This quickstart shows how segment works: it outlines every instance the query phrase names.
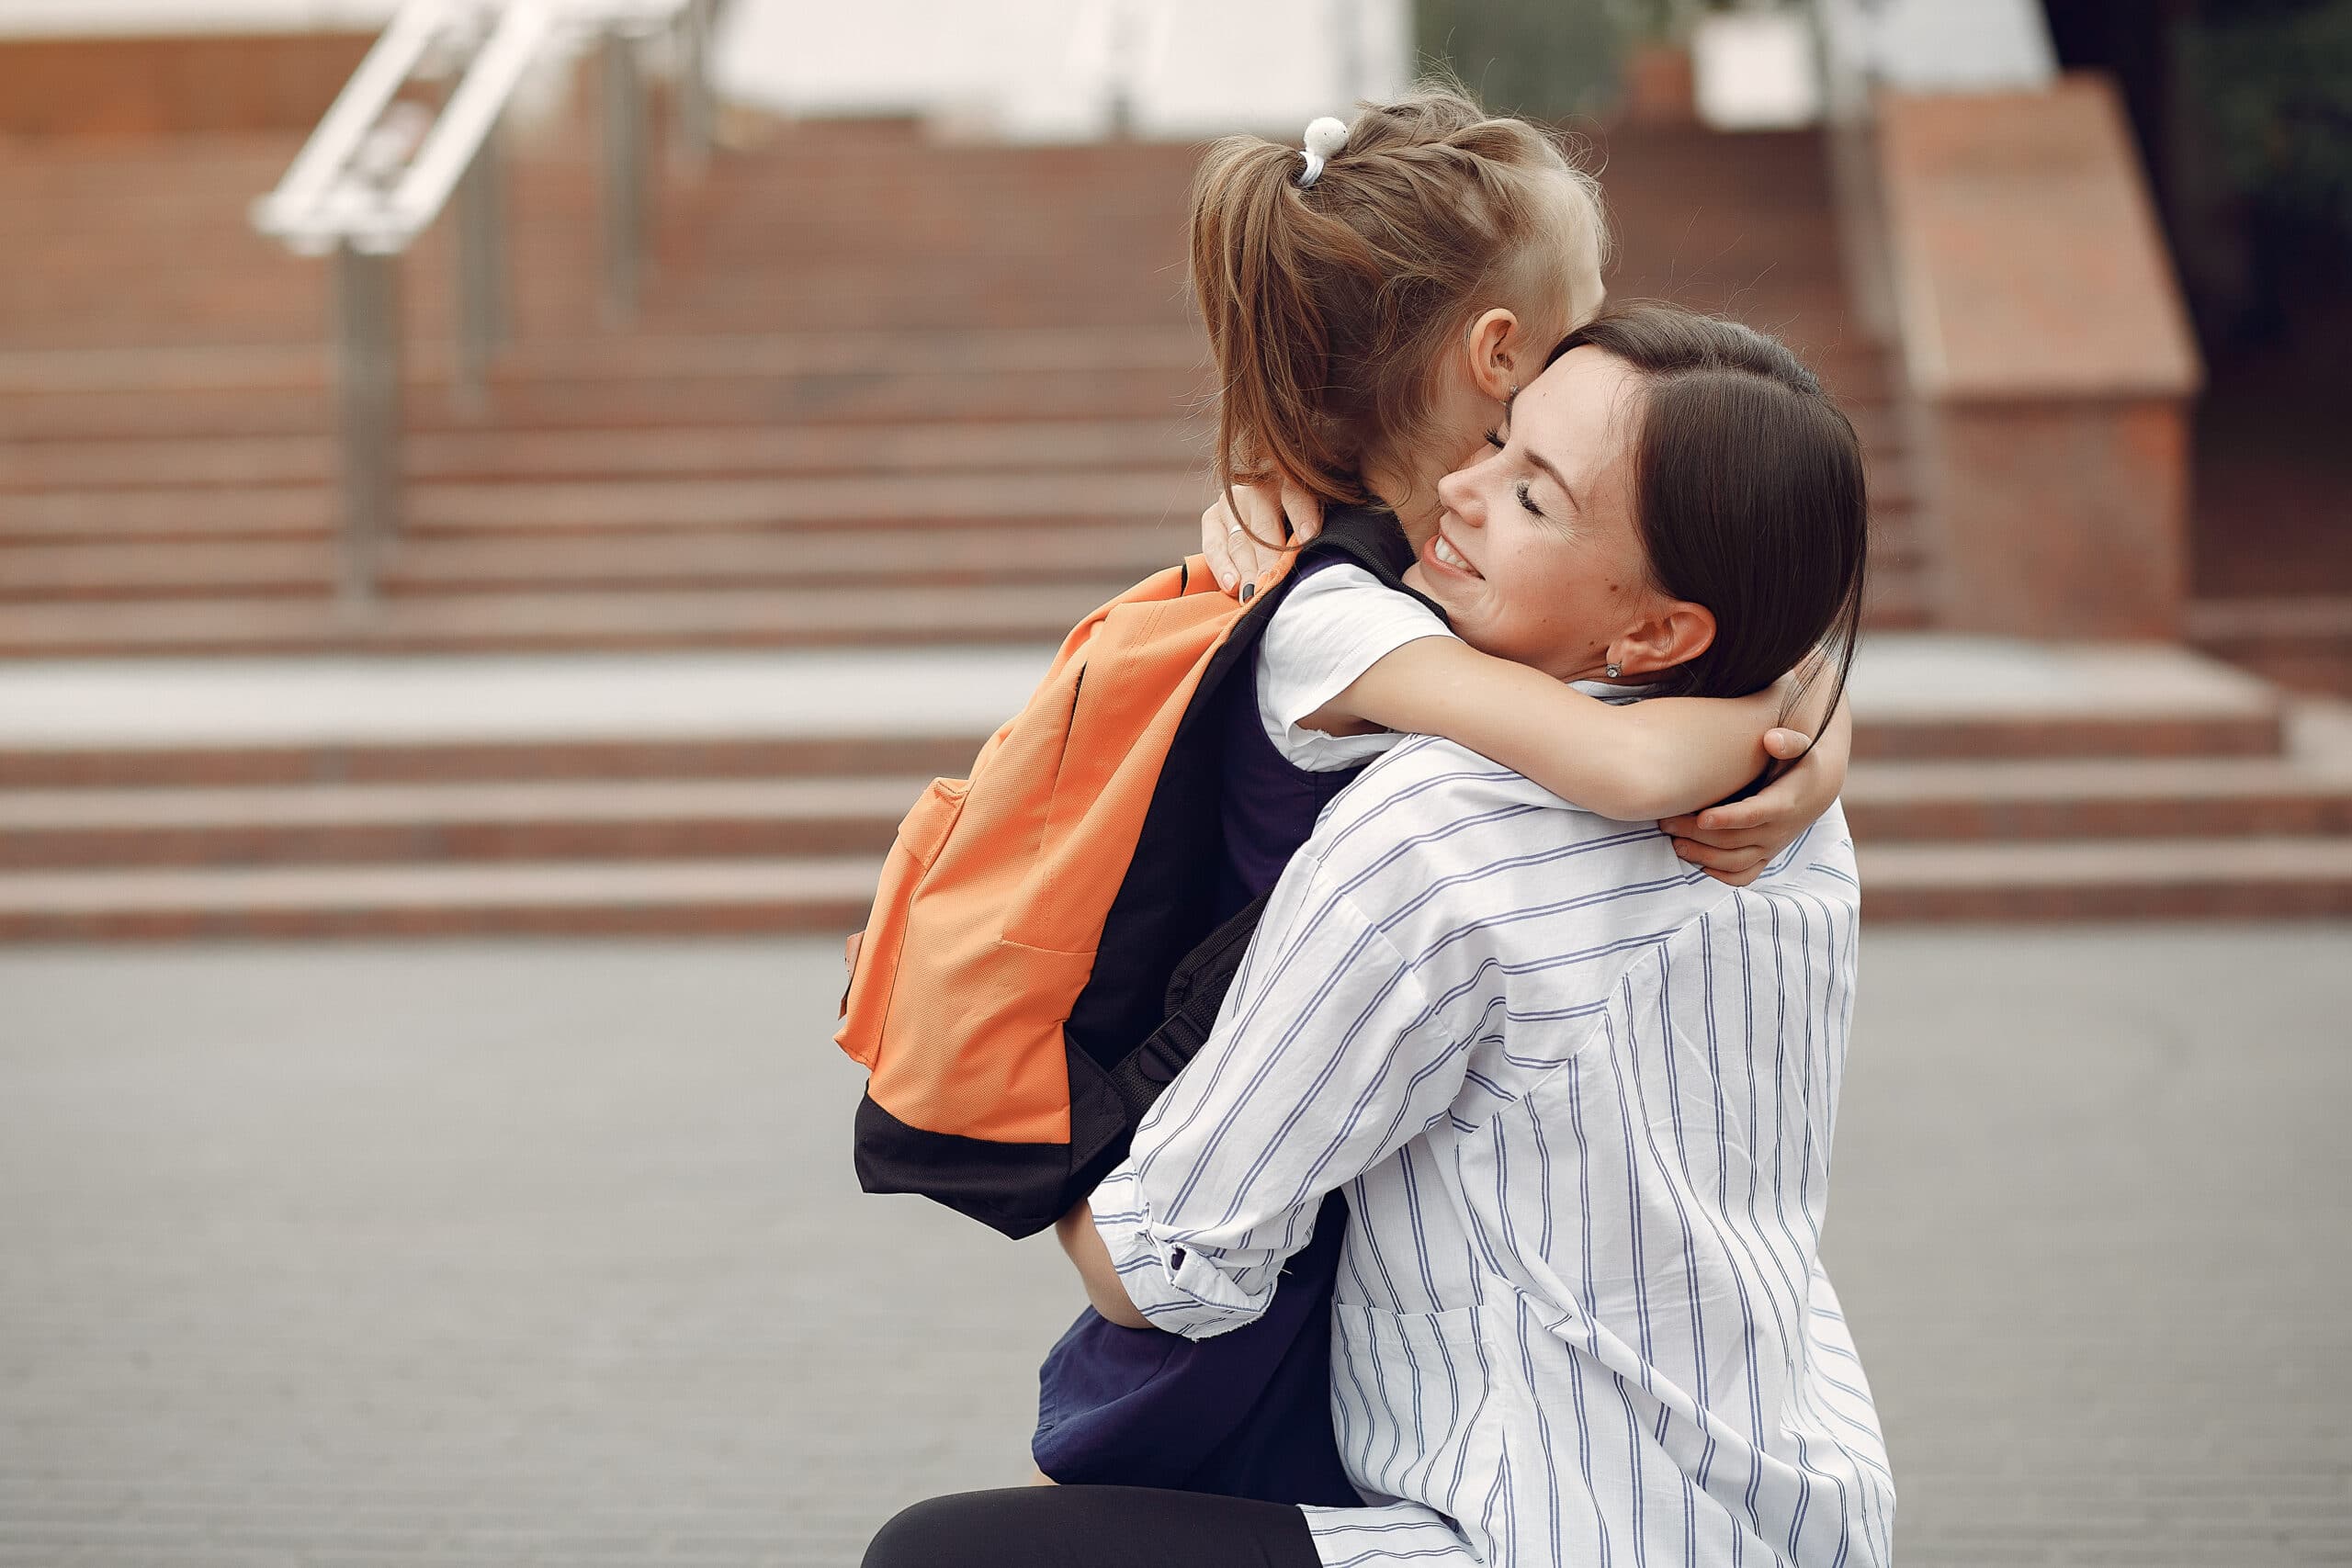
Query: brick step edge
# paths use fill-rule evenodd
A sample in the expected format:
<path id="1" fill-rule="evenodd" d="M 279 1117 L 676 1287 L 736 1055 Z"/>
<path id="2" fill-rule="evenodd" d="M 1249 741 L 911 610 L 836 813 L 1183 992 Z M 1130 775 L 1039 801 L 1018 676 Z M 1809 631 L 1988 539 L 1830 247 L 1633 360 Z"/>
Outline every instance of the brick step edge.
<path id="1" fill-rule="evenodd" d="M 563 934 L 844 931 L 859 927 L 869 912 L 880 861 L 871 856 L 826 859 L 287 868 L 0 874 L 0 940 L 18 942 L 277 938 L 461 936 L 496 932 Z"/>
<path id="2" fill-rule="evenodd" d="M 629 933 L 829 932 L 851 930 L 867 915 L 877 863 L 871 856 L 833 859 L 369 867 L 40 874 L 0 876 L 0 940 L 19 942 Z M 2352 914 L 2352 840 L 2277 840 L 1946 848 L 1885 844 L 1862 848 L 1865 919 L 1876 923 L 1933 920 L 2324 917 Z"/>
<path id="3" fill-rule="evenodd" d="M 148 787 L 0 792 L 0 872 L 111 868 L 773 858 L 883 853 L 926 778 L 896 776 L 309 784 L 186 789 Z M 2098 773 L 2144 772 L 2153 778 L 2008 789 L 2002 770 L 2042 771 L 2044 764 L 1979 764 L 1982 791 L 1926 792 L 1882 787 L 1866 763 L 1849 783 L 1844 806 L 1857 840 L 1867 844 L 2152 843 L 2188 840 L 2352 837 L 2352 776 L 2329 778 L 2281 762 L 2157 762 L 2094 764 Z M 2219 770 L 2267 775 L 2219 781 L 2177 776 Z M 941 769 L 957 772 L 961 759 L 946 751 Z"/>
<path id="4" fill-rule="evenodd" d="M 1973 844 L 1860 843 L 1864 922 L 2352 917 L 2352 838 L 2264 838 Z"/>
<path id="5" fill-rule="evenodd" d="M 2293 689 L 2352 695 L 2352 595 L 2263 597 L 2191 602 L 2185 615 L 2188 640 L 2202 650 Z"/>
<path id="6" fill-rule="evenodd" d="M 130 867 L 425 863 L 878 856 L 889 849 L 899 822 L 929 782 L 922 776 L 860 778 L 601 781 L 371 785 L 335 784 L 197 790 L 142 789 L 0 792 L 0 872 Z"/>
<path id="7" fill-rule="evenodd" d="M 757 739 L 541 739 L 389 743 L 0 750 L 0 788 L 50 789 L 516 784 L 545 782 L 738 780 L 960 776 L 967 772 L 985 737 L 972 736 L 785 736 Z"/>

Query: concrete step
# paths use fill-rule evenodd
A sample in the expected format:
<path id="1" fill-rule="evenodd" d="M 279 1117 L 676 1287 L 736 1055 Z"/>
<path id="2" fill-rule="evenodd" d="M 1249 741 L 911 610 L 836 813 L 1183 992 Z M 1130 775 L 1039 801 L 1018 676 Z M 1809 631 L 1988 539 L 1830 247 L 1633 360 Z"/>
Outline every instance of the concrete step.
<path id="1" fill-rule="evenodd" d="M 438 481 L 411 485 L 404 494 L 403 536 L 413 538 L 473 535 L 536 536 L 722 529 L 781 531 L 866 525 L 949 528 L 1016 519 L 1065 525 L 1108 520 L 1185 519 L 1195 528 L 1207 495 L 1198 467 L 1044 474 L 978 472 L 764 479 L 620 479 L 494 482 Z M 332 489 L 316 485 L 198 490 L 54 491 L 0 496 L 0 542 L 88 542 L 98 539 L 283 537 L 326 535 L 335 524 L 337 499 Z"/>
<path id="2" fill-rule="evenodd" d="M 2188 639 L 2204 651 L 2293 689 L 2352 696 L 2352 595 L 2307 595 L 2204 600 L 2191 603 L 2186 616 Z"/>
<path id="3" fill-rule="evenodd" d="M 817 371 L 795 375 L 615 379 L 548 376 L 528 381 L 504 371 L 492 379 L 488 415 L 467 412 L 444 380 L 413 381 L 403 408 L 409 430 L 420 439 L 435 431 L 655 430 L 719 426 L 770 429 L 826 425 L 866 429 L 896 423 L 972 421 L 989 427 L 1035 420 L 1165 418 L 1170 410 L 1200 406 L 1205 378 L 1190 363 L 1174 367 L 1090 369 L 951 369 L 929 376 L 884 372 Z M 133 439 L 167 441 L 229 436 L 324 436 L 332 413 L 322 379 L 304 385 L 154 390 L 62 389 L 41 394 L 0 392 L 0 441 L 36 444 Z"/>
<path id="4" fill-rule="evenodd" d="M 1061 528 L 848 529 L 775 535 L 688 531 L 560 540 L 429 536 L 401 541 L 389 557 L 379 580 L 382 592 L 395 596 L 443 593 L 843 588 L 913 584 L 985 589 L 1070 580 L 1093 584 L 1138 581 L 1196 548 L 1193 533 L 1153 523 Z M 336 582 L 337 554 L 323 539 L 313 542 L 187 542 L 0 547 L 0 602 L 331 594 Z"/>
<path id="5" fill-rule="evenodd" d="M 938 586 L 841 589 L 706 590 L 396 595 L 354 610 L 328 601 L 284 598 L 201 598 L 0 604 L 0 658 L 74 658 L 162 654 L 317 653 L 358 649 L 392 653 L 1033 643 L 1058 639 L 1081 617 L 1130 584 L 1122 578 L 1088 581 L 1006 585 L 984 592 Z"/>
<path id="6" fill-rule="evenodd" d="M 1019 644 L 1057 639 L 1093 608 L 1124 592 L 1139 574 L 1131 570 L 1057 580 L 1049 572 L 1005 581 L 941 581 L 824 586 L 740 586 L 741 577 L 718 568 L 697 574 L 685 560 L 667 585 L 616 587 L 607 564 L 583 557 L 582 569 L 596 574 L 569 592 L 535 571 L 527 589 L 488 581 L 430 586 L 395 578 L 386 594 L 368 605 L 347 605 L 293 582 L 232 598 L 196 588 L 140 597 L 47 595 L 32 601 L 0 599 L 0 660 L 369 653 L 492 653 Z M 1877 629 L 1898 630 L 1923 625 L 1922 600 L 1905 592 L 1905 579 L 1890 576 L 1878 590 L 1870 621 Z M 2174 745 L 2261 744 L 2217 736 L 2211 727 L 2188 727 Z M 2064 749 L 2112 744 L 2096 726 L 2089 739 L 2038 734 L 2035 743 Z M 1168 560 L 1189 546 L 1189 534 L 1171 530 Z M 1960 744 L 1961 730 L 1922 744 Z M 2143 727 L 2132 723 L 2116 733 L 2137 737 Z"/>
<path id="7" fill-rule="evenodd" d="M 2037 643 L 1928 634 L 1892 634 L 1865 639 L 1851 687 L 1857 719 L 1856 756 L 1866 761 L 1955 761 L 2103 758 L 2235 758 L 2279 756 L 2286 743 L 2285 703 L 2270 684 L 2174 645 Z"/>
<path id="8" fill-rule="evenodd" d="M 0 872 L 0 939 L 17 941 L 421 935 L 502 932 L 853 931 L 867 915 L 878 856 L 284 865 Z M 2229 839 L 1961 845 L 1863 844 L 1860 855 L 1868 917 L 1874 921 L 2324 916 L 2352 914 L 2352 839 Z"/>
<path id="9" fill-rule="evenodd" d="M 924 783 L 924 776 L 790 775 L 780 765 L 820 761 L 812 750 L 794 759 L 771 750 L 765 777 L 576 777 L 469 782 L 415 777 L 398 783 L 249 783 L 240 785 L 0 790 L 0 870 L 338 863 L 879 855 Z M 1860 842 L 1911 850 L 1934 844 L 2352 838 L 2352 730 L 2339 719 L 2335 750 L 2327 760 L 2222 759 L 1858 764 L 1844 795 L 1847 814 Z M 361 772 L 422 773 L 432 764 L 415 753 L 362 763 Z M 942 739 L 934 761 L 960 772 L 975 747 Z M 574 755 L 574 769 L 594 770 L 602 760 Z"/>
<path id="10" fill-rule="evenodd" d="M 877 427 L 822 425 L 599 430 L 495 429 L 421 431 L 405 445 L 406 471 L 412 482 L 538 480 L 551 479 L 735 478 L 956 471 L 1041 471 L 1205 465 L 1214 427 L 1193 420 L 1157 418 L 895 423 Z M 0 491 L 329 485 L 336 476 L 337 451 L 332 437 L 320 434 L 218 439 L 82 440 L 0 448 Z"/>
<path id="11" fill-rule="evenodd" d="M 1899 921 L 2320 917 L 2352 914 L 2352 839 L 2338 837 L 2245 838 L 2241 837 L 1979 844 L 1860 844 L 1865 919 Z"/>
<path id="12" fill-rule="evenodd" d="M 592 781 L 696 780 L 927 775 L 965 772 L 984 736 L 1023 704 L 1051 659 L 1050 645 L 919 652 L 847 649 L 746 653 L 99 661 L 0 665 L 0 788 L 29 790 Z"/>
<path id="13" fill-rule="evenodd" d="M 1869 842 L 2081 840 L 2352 836 L 2352 706 L 2306 703 L 2289 710 L 2285 750 L 2274 757 L 2109 758 L 1905 762 L 1865 760 L 1852 768 L 1844 804 L 1859 840 Z"/>
<path id="14" fill-rule="evenodd" d="M 554 780 L 505 782 L 0 791 L 0 871 L 333 863 L 825 857 L 881 856 L 928 777 L 762 777 L 742 779 Z"/>
<path id="15" fill-rule="evenodd" d="M 749 652 L 95 660 L 0 665 L 0 787 L 648 778 L 741 777 L 761 773 L 875 775 L 961 771 L 983 738 L 1025 701 L 1054 645 L 1039 642 L 933 650 L 842 648 Z M 1858 780 L 1882 763 L 2071 762 L 2082 759 L 2274 759 L 2327 768 L 2339 745 L 2321 719 L 2298 720 L 2290 748 L 2289 709 L 2267 683 L 2182 650 L 2158 646 L 2051 645 L 1890 633 L 1867 640 L 1850 688 L 1858 716 Z M 1958 775 L 1919 768 L 1886 773 L 1918 793 L 1947 785 Z"/>
<path id="16" fill-rule="evenodd" d="M 560 931 L 842 930 L 862 918 L 877 855 L 924 776 L 965 771 L 982 734 L 1023 698 L 1046 653 L 1030 647 L 935 655 L 826 653 L 585 659 L 460 659 L 18 666 L 0 681 L 0 935 L 17 939 Z M 2177 649 L 2055 647 L 1889 636 L 1869 646 L 1855 682 L 1861 753 L 1848 791 L 1874 919 L 2326 913 L 2352 910 L 2352 707 L 2281 704 L 2265 685 Z"/>
<path id="17" fill-rule="evenodd" d="M 293 538 L 15 545 L 0 539 L 0 602 L 128 601 L 228 594 L 240 598 L 327 595 L 335 591 L 339 554 L 322 528 L 306 528 Z"/>
<path id="18" fill-rule="evenodd" d="M 35 942 L 141 939 L 435 936 L 487 933 L 698 933 L 854 930 L 866 918 L 880 857 L 424 864 L 14 873 L 0 874 L 0 940 Z"/>
<path id="19" fill-rule="evenodd" d="M 928 377 L 1047 371 L 1065 374 L 1125 369 L 1198 368 L 1204 348 L 1193 328 L 1136 321 L 1113 332 L 1070 327 L 999 328 L 978 322 L 948 338 L 916 331 L 815 331 L 748 333 L 638 333 L 624 336 L 572 333 L 520 342 L 501 364 L 516 379 L 683 381 L 734 378 L 771 378 L 825 374 Z M 332 367 L 326 349 L 313 338 L 297 343 L 0 351 L 0 392 L 51 396 L 76 390 L 121 394 L 159 388 L 200 393 L 287 389 L 322 389 L 331 383 Z M 455 367 L 448 341 L 426 336 L 408 357 L 412 382 L 446 381 Z"/>

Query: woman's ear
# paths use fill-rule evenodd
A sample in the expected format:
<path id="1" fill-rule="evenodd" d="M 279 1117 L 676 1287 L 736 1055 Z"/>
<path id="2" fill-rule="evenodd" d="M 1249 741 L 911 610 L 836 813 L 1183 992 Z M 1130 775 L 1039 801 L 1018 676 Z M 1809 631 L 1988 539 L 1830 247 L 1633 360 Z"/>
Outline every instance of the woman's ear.
<path id="1" fill-rule="evenodd" d="M 1516 314 L 1505 308 L 1493 308 L 1479 315 L 1469 327 L 1464 343 L 1471 378 L 1481 393 L 1498 401 L 1506 401 L 1540 367 L 1525 365 L 1524 338 Z"/>
<path id="2" fill-rule="evenodd" d="M 1712 646 L 1717 632 L 1716 619 L 1709 609 L 1693 602 L 1661 600 L 1645 617 L 1610 643 L 1609 659 L 1625 675 L 1653 673 L 1684 664 L 1701 656 Z"/>

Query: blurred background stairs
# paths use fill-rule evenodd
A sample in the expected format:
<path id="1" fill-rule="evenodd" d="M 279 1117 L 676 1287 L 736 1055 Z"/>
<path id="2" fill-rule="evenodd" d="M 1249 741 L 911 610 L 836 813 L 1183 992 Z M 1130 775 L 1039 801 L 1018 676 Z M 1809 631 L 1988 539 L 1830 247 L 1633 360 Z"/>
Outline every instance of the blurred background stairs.
<path id="1" fill-rule="evenodd" d="M 766 152 L 720 160 L 708 179 L 671 194 L 641 320 L 621 332 L 599 321 L 594 167 L 555 151 L 513 161 L 518 343 L 477 415 L 459 410 L 451 383 L 449 263 L 428 240 L 409 265 L 408 512 L 374 604 L 355 615 L 335 604 L 335 487 L 323 269 L 250 232 L 243 209 L 292 155 L 286 140 L 196 137 L 0 158 L 13 284 L 0 312 L 0 652 L 14 656 L 776 645 L 849 641 L 1056 640 L 1079 615 L 1182 547 L 1201 504 L 1200 364 L 1177 265 L 1188 148 L 934 149 L 905 124 L 800 128 Z"/>
<path id="2" fill-rule="evenodd" d="M 624 328 L 599 313 L 594 171 L 574 138 L 520 147 L 510 164 L 517 342 L 472 410 L 452 382 L 450 259 L 437 230 L 407 265 L 407 516 L 371 605 L 336 599 L 334 450 L 323 268 L 253 234 L 245 209 L 286 167 L 296 140 L 265 133 L 0 143 L 0 935 L 19 939 L 499 931 L 845 930 L 858 922 L 896 818 L 931 773 L 958 773 L 1071 622 L 1193 545 L 1206 494 L 1207 384 L 1182 273 L 1182 213 L 1195 148 L 1136 143 L 1048 148 L 947 144 L 888 120 L 761 124 L 695 183 L 663 189 L 642 313 Z M 1897 371 L 1859 328 L 1842 280 L 1822 137 L 1625 127 L 1596 147 L 1621 237 L 1611 291 L 1720 309 L 1786 337 L 1817 366 L 1861 429 L 1871 459 L 1878 572 L 1849 807 L 1877 919 L 2352 912 L 2352 733 L 2342 715 L 2167 648 L 2085 652 L 1936 638 L 1933 534 L 1911 479 Z M 679 729 L 711 688 L 759 694 Z"/>

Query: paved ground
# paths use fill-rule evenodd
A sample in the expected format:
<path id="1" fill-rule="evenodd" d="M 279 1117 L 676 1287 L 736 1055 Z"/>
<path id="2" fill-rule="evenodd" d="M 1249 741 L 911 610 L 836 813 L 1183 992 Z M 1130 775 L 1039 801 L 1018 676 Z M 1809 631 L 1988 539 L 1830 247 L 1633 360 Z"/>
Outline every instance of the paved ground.
<path id="1" fill-rule="evenodd" d="M 1049 1243 L 1013 1247 L 916 1201 L 854 1195 L 843 1150 L 857 1075 L 825 1042 L 837 964 L 829 943 L 23 950 L 0 954 L 0 1564 L 854 1563 L 865 1534 L 903 1499 L 1020 1478 L 1034 1360 L 1078 1301 Z M 2351 927 L 1900 932 L 1868 939 L 1863 1012 L 1842 1121 L 1830 1258 L 1878 1389 L 1905 1495 L 1899 1532 L 1906 1564 L 2102 1563 L 2242 1568 L 2352 1562 L 2352 1251 L 2344 1195 L 2352 1189 Z"/>

